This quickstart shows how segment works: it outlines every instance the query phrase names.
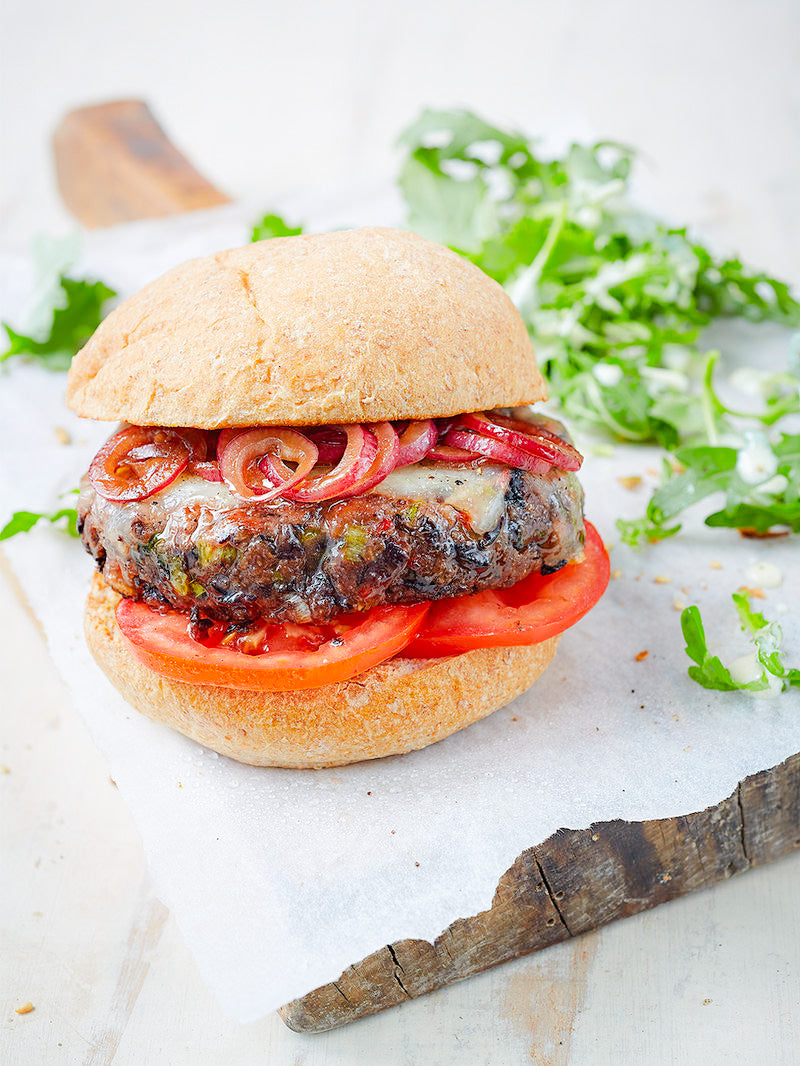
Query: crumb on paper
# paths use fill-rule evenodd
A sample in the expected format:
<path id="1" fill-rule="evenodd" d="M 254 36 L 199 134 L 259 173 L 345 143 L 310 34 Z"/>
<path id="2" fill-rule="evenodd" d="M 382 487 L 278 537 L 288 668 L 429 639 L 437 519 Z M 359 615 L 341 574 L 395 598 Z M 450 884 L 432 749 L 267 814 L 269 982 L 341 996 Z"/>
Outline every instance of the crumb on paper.
<path id="1" fill-rule="evenodd" d="M 682 598 L 676 596 L 673 601 L 673 609 L 677 611 L 683 611 L 687 606 L 685 602 Z"/>
<path id="2" fill-rule="evenodd" d="M 5 774 L 11 774 L 11 768 L 5 764 L 0 764 L 0 773 Z"/>
<path id="3" fill-rule="evenodd" d="M 646 473 L 653 477 L 658 477 L 659 475 L 658 471 L 653 467 L 646 468 Z"/>
<path id="4" fill-rule="evenodd" d="M 704 998 L 702 1002 L 702 1005 L 708 1005 L 712 1003 L 712 999 L 710 998 Z"/>
<path id="5" fill-rule="evenodd" d="M 515 716 L 514 715 L 511 719 L 512 722 L 514 722 L 518 721 L 518 718 Z"/>
<path id="6" fill-rule="evenodd" d="M 31 1012 L 35 1009 L 33 1003 L 29 1001 L 14 1009 L 16 1014 L 23 1015 Z"/>
<path id="7" fill-rule="evenodd" d="M 671 469 L 674 474 L 680 474 L 685 473 L 687 468 L 681 463 L 677 460 L 673 458 L 669 460 L 669 464 Z"/>
<path id="8" fill-rule="evenodd" d="M 372 793 L 371 791 L 367 791 L 366 795 L 371 797 Z"/>
<path id="9" fill-rule="evenodd" d="M 765 593 L 761 587 L 751 587 L 743 585 L 738 588 L 737 592 L 741 592 L 751 597 L 759 599 L 765 599 Z"/>
<path id="10" fill-rule="evenodd" d="M 661 585 L 671 584 L 672 578 L 667 575 L 659 574 L 653 578 L 653 583 Z"/>
<path id="11" fill-rule="evenodd" d="M 617 567 L 612 571 L 611 576 L 612 579 L 617 580 L 622 577 L 622 572 L 621 568 Z"/>
<path id="12" fill-rule="evenodd" d="M 643 481 L 642 477 L 637 475 L 631 475 L 627 476 L 621 476 L 617 478 L 618 481 L 626 490 L 633 491 L 637 489 L 642 485 Z"/>
<path id="13" fill-rule="evenodd" d="M 635 661 L 639 662 L 643 661 L 647 658 L 649 654 L 649 650 L 641 650 L 635 657 Z"/>
<path id="14" fill-rule="evenodd" d="M 415 867 L 419 867 L 420 865 L 419 861 L 415 861 Z"/>
<path id="15" fill-rule="evenodd" d="M 718 560 L 714 559 L 709 561 L 709 566 L 711 569 L 720 570 L 723 568 L 722 563 Z"/>
<path id="16" fill-rule="evenodd" d="M 71 444 L 72 439 L 68 431 L 61 426 L 56 426 L 54 429 L 54 434 L 58 443 L 65 446 Z"/>

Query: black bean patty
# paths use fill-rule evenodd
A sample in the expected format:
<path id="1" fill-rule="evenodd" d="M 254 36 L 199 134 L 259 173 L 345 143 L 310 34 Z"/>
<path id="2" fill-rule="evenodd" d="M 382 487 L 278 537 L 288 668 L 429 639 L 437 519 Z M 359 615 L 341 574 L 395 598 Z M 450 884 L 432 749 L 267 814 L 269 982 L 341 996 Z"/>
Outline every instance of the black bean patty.
<path id="1" fill-rule="evenodd" d="M 307 505 L 279 499 L 269 504 L 246 503 L 234 497 L 226 487 L 188 476 L 147 500 L 124 504 L 102 500 L 84 478 L 78 508 L 79 529 L 85 545 L 108 582 L 115 590 L 156 607 L 172 607 L 222 621 L 242 621 L 263 617 L 303 623 L 327 621 L 339 614 L 365 610 L 384 603 L 410 603 L 464 595 L 488 588 L 506 588 L 534 572 L 553 572 L 583 550 L 582 489 L 575 476 L 555 469 L 541 476 L 514 469 L 508 478 L 495 526 L 478 534 L 462 512 L 438 499 L 400 499 L 375 492 L 351 499 Z"/>

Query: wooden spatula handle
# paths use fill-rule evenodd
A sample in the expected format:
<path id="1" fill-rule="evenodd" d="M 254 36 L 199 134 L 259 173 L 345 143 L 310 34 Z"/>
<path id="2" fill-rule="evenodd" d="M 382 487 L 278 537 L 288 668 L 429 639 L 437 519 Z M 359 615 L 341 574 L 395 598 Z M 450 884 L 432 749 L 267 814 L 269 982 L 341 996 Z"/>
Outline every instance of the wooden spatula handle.
<path id="1" fill-rule="evenodd" d="M 145 102 L 138 100 L 122 100 L 84 107 L 68 112 L 54 131 L 53 144 L 59 190 L 66 206 L 84 225 L 95 228 L 136 219 L 158 217 L 229 203 L 229 198 L 204 178 L 169 140 Z"/>

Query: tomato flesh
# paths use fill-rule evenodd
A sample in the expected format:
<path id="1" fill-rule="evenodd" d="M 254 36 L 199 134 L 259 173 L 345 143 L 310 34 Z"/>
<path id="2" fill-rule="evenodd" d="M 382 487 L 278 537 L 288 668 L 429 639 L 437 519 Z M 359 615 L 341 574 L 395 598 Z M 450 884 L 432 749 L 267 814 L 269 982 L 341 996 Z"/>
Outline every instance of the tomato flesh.
<path id="1" fill-rule="evenodd" d="M 280 691 L 314 688 L 346 680 L 369 669 L 399 652 L 418 633 L 428 611 L 428 603 L 410 606 L 384 606 L 373 609 L 350 625 L 340 620 L 332 627 L 330 637 L 314 648 L 314 640 L 305 640 L 290 633 L 269 643 L 269 649 L 252 655 L 223 644 L 207 645 L 196 640 L 189 633 L 187 615 L 173 611 L 160 613 L 138 601 L 123 597 L 116 608 L 117 623 L 133 654 L 141 663 L 158 673 L 174 680 L 209 686 Z"/>
<path id="2" fill-rule="evenodd" d="M 376 607 L 363 616 L 342 616 L 321 627 L 265 622 L 242 636 L 226 635 L 225 624 L 212 623 L 201 640 L 191 636 L 188 615 L 174 611 L 161 613 L 130 597 L 121 599 L 116 610 L 117 623 L 134 656 L 147 667 L 174 680 L 219 687 L 282 691 L 320 687 L 352 678 L 395 655 L 417 658 L 436 658 L 460 654 L 477 648 L 523 646 L 539 643 L 563 632 L 587 613 L 601 597 L 609 581 L 609 559 L 600 536 L 591 524 L 587 523 L 584 558 L 548 576 L 533 575 L 504 590 L 492 590 L 431 604 Z"/>
<path id="3" fill-rule="evenodd" d="M 569 563 L 557 572 L 546 576 L 537 574 L 523 580 L 506 590 L 489 590 L 472 595 L 433 603 L 421 631 L 403 650 L 404 657 L 431 658 L 458 654 L 478 648 L 519 646 L 539 643 L 562 632 L 574 624 L 594 606 L 607 587 L 610 569 L 608 556 L 600 536 L 591 524 L 587 523 L 584 557 L 581 562 Z"/>

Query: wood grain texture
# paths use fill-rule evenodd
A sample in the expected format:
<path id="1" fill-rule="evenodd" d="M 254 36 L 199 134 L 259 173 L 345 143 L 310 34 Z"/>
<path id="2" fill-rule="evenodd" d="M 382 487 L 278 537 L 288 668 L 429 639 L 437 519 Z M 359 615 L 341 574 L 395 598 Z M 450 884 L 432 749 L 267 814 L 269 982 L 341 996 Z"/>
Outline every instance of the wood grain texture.
<path id="1" fill-rule="evenodd" d="M 728 798 L 700 813 L 642 822 L 608 821 L 580 830 L 560 830 L 543 843 L 525 851 L 501 878 L 490 910 L 452 923 L 436 941 L 404 940 L 387 946 L 346 970 L 340 978 L 282 1007 L 279 1013 L 288 1026 L 297 1031 L 325 1031 L 418 996 L 461 978 L 727 879 L 734 874 L 775 859 L 800 846 L 800 754 L 774 768 L 746 778 Z"/>
<path id="2" fill-rule="evenodd" d="M 229 199 L 199 173 L 169 140 L 145 103 L 138 100 L 124 100 L 80 108 L 66 113 L 53 134 L 53 148 L 59 189 L 66 206 L 84 225 L 94 228 L 137 219 L 159 217 L 229 203 Z"/>

